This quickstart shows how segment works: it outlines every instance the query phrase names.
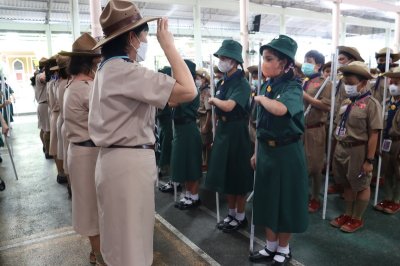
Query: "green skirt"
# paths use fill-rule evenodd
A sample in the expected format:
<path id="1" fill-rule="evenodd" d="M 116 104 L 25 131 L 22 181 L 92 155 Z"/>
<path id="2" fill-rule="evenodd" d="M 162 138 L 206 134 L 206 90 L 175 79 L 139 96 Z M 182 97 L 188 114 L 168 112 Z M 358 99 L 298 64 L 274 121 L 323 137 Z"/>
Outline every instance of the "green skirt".
<path id="1" fill-rule="evenodd" d="M 172 141 L 173 137 L 172 122 L 171 118 L 165 122 L 160 122 L 160 152 L 160 156 L 158 164 L 159 167 L 169 166 L 170 165 L 171 157 Z"/>
<path id="2" fill-rule="evenodd" d="M 174 137 L 172 144 L 171 167 L 171 177 L 174 182 L 182 183 L 186 181 L 194 181 L 199 180 L 202 176 L 202 143 L 200 133 L 198 128 L 195 122 L 190 122 L 192 123 L 181 125 L 175 125 Z"/>
<path id="3" fill-rule="evenodd" d="M 239 120 L 238 121 L 226 122 L 219 122 L 211 152 L 207 176 L 205 182 L 206 187 L 211 190 L 216 191 L 220 193 L 232 195 L 244 195 L 253 190 L 253 171 L 251 167 L 250 161 L 252 154 L 247 120 Z"/>
<path id="4" fill-rule="evenodd" d="M 272 148 L 265 143 L 259 140 L 257 158 L 255 187 L 253 204 L 254 212 L 254 224 L 264 226 L 269 228 L 276 233 L 301 233 L 306 231 L 309 222 L 308 211 L 308 185 L 307 168 L 303 144 L 301 141 L 280 147 Z"/>

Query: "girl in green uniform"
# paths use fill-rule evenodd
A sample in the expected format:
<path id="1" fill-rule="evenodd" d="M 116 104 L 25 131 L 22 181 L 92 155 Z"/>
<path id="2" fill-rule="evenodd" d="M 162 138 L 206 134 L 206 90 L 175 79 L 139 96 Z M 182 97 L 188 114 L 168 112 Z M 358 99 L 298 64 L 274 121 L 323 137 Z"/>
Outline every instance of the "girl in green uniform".
<path id="1" fill-rule="evenodd" d="M 216 106 L 216 114 L 218 120 L 205 184 L 207 188 L 227 195 L 229 212 L 225 219 L 216 226 L 225 232 L 232 232 L 246 226 L 245 210 L 246 194 L 252 190 L 253 184 L 253 174 L 250 163 L 251 151 L 251 146 L 248 128 L 248 118 L 250 90 L 250 86 L 244 75 L 243 66 L 240 70 L 237 66 L 243 64 L 242 54 L 242 47 L 238 42 L 231 40 L 224 40 L 221 47 L 214 55 L 220 59 L 218 66 L 219 70 L 224 73 L 224 79 L 218 83 L 216 96 L 209 99 L 209 104 Z"/>
<path id="2" fill-rule="evenodd" d="M 188 103 L 178 104 L 171 102 L 168 104 L 173 108 L 172 115 L 174 123 L 174 130 L 172 146 L 171 163 L 172 182 L 185 183 L 186 192 L 184 197 L 174 206 L 182 210 L 197 207 L 200 203 L 198 192 L 199 188 L 199 180 L 202 176 L 202 142 L 199 130 L 196 123 L 198 109 L 200 102 L 200 93 L 194 100 Z M 194 78 L 196 74 L 196 65 L 192 62 L 188 60 L 185 60 Z"/>
<path id="3" fill-rule="evenodd" d="M 265 248 L 250 255 L 250 261 L 257 262 L 273 261 L 273 265 L 286 265 L 291 258 L 291 253 L 289 247 L 289 241 L 292 233 L 303 233 L 308 227 L 308 186 L 307 169 L 304 149 L 301 137 L 304 131 L 303 95 L 301 84 L 295 78 L 293 70 L 295 54 L 297 50 L 297 43 L 288 36 L 280 35 L 268 44 L 261 47 L 260 52 L 263 57 L 262 72 L 269 80 L 263 84 L 260 95 L 255 97 L 255 101 L 259 104 L 258 111 L 258 120 L 257 137 L 258 141 L 257 162 L 254 155 L 251 160 L 253 166 L 256 170 L 256 178 L 254 191 L 253 212 L 254 224 L 265 226 L 267 240 Z"/>

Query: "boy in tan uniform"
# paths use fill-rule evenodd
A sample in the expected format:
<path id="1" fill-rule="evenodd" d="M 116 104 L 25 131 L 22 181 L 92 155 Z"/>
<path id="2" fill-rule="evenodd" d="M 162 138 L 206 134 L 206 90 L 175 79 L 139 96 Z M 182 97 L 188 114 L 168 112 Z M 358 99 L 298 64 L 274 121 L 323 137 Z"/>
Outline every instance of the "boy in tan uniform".
<path id="1" fill-rule="evenodd" d="M 305 125 L 306 129 L 304 135 L 304 142 L 308 168 L 308 174 L 312 181 L 312 192 L 308 207 L 309 212 L 314 212 L 318 211 L 321 205 L 320 202 L 320 191 L 322 179 L 322 170 L 324 166 L 324 161 L 326 141 L 326 129 L 325 125 L 327 120 L 327 116 L 330 109 L 331 88 L 332 86 L 330 81 L 325 87 L 318 98 L 314 98 L 324 82 L 325 79 L 321 76 L 321 70 L 324 63 L 324 56 L 316 50 L 312 50 L 305 54 L 305 62 L 302 66 L 302 71 L 306 76 L 303 86 L 303 94 L 305 105 L 305 110 L 311 104 L 311 110 L 305 118 Z"/>
<path id="2" fill-rule="evenodd" d="M 335 121 L 336 127 L 334 134 L 337 143 L 334 154 L 333 163 L 333 172 L 336 182 L 344 186 L 345 209 L 345 213 L 331 221 L 331 225 L 341 229 L 342 231 L 351 233 L 359 229 L 363 226 L 362 216 L 366 209 L 370 198 L 370 184 L 372 173 L 375 153 L 378 141 L 379 132 L 382 128 L 383 120 L 381 116 L 382 110 L 380 105 L 377 100 L 372 97 L 368 87 L 368 80 L 372 78 L 366 65 L 362 62 L 355 61 L 344 67 L 338 68 L 343 74 L 343 81 L 345 85 L 345 90 L 348 98 L 341 105 Z"/>

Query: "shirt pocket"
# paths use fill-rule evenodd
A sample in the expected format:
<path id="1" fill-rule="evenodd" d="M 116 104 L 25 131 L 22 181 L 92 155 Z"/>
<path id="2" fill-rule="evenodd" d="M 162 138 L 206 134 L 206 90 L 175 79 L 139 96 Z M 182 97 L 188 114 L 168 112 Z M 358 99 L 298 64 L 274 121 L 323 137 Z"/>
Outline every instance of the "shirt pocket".
<path id="1" fill-rule="evenodd" d="M 368 115 L 367 113 L 367 109 L 362 109 L 356 106 L 353 106 L 352 110 L 350 112 L 347 123 L 349 127 L 358 129 L 360 132 L 360 133 L 366 130 L 367 130 L 367 119 Z"/>

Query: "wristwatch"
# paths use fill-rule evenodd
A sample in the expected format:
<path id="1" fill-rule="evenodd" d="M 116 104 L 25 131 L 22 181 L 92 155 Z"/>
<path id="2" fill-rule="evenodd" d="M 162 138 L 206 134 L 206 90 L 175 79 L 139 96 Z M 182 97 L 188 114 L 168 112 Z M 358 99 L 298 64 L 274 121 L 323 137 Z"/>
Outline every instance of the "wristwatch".
<path id="1" fill-rule="evenodd" d="M 370 164 L 374 164 L 375 160 L 374 158 L 366 158 L 365 161 Z"/>

